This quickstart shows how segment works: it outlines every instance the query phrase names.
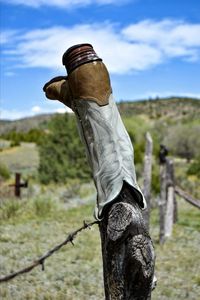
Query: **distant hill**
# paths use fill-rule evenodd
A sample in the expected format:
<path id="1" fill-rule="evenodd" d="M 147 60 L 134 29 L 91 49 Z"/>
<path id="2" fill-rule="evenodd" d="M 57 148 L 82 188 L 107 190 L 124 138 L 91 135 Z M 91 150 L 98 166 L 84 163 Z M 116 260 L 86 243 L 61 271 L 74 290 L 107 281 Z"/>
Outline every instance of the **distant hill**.
<path id="1" fill-rule="evenodd" d="M 49 120 L 51 119 L 54 114 L 42 114 L 33 117 L 29 117 L 17 120 L 12 121 L 6 120 L 0 120 L 0 135 L 3 134 L 7 133 L 11 131 L 22 132 L 27 132 L 31 129 L 35 128 L 39 128 L 43 129 L 46 128 L 47 125 Z"/>
<path id="2" fill-rule="evenodd" d="M 142 114 L 147 116 L 151 119 L 164 119 L 162 120 L 168 119 L 177 121 L 179 119 L 194 119 L 199 118 L 200 114 L 200 100 L 196 99 L 188 98 L 171 97 L 169 98 L 159 98 L 151 100 L 145 100 L 133 102 L 125 101 L 119 103 L 119 109 L 123 116 L 133 116 Z"/>
<path id="3" fill-rule="evenodd" d="M 200 100 L 196 99 L 179 97 L 172 97 L 170 98 L 159 98 L 147 100 L 135 101 L 124 101 L 117 104 L 122 115 L 122 116 L 129 117 L 137 115 L 146 115 L 149 119 L 160 120 L 158 119 L 164 120 L 168 119 L 172 122 L 181 119 L 187 119 L 191 120 L 198 119 L 200 115 Z M 13 121 L 4 120 L 0 120 L 0 135 L 9 132 L 9 131 L 26 132 L 33 128 L 38 128 L 45 129 L 49 121 L 55 114 L 44 114 L 42 115 L 38 115 L 36 116 Z"/>

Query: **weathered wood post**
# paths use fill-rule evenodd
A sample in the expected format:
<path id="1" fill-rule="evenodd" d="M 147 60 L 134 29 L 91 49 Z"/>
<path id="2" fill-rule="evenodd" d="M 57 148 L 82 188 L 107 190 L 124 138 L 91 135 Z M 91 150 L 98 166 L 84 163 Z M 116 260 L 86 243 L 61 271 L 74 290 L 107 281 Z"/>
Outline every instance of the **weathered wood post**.
<path id="1" fill-rule="evenodd" d="M 165 165 L 160 165 L 160 195 L 158 204 L 159 206 L 159 223 L 160 227 L 159 236 L 159 240 L 160 244 L 163 244 L 165 240 L 165 220 L 166 202 L 166 170 Z"/>
<path id="2" fill-rule="evenodd" d="M 16 197 L 20 197 L 21 193 L 20 192 L 20 184 L 21 174 L 20 173 L 16 173 L 15 176 L 15 195 Z"/>
<path id="3" fill-rule="evenodd" d="M 54 78 L 43 87 L 47 97 L 51 99 L 57 99 L 73 109 L 75 113 L 80 134 L 86 149 L 88 161 L 91 167 L 93 177 L 97 191 L 97 200 L 95 212 L 95 217 L 99 220 L 102 248 L 105 294 L 105 300 L 124 300 L 129 299 L 146 300 L 151 298 L 154 270 L 154 251 L 151 239 L 146 229 L 142 216 L 141 209 L 145 208 L 146 203 L 136 181 L 133 159 L 133 151 L 130 139 L 120 117 L 118 110 L 113 98 L 109 75 L 107 69 L 90 44 L 81 44 L 69 48 L 63 56 L 63 63 L 66 67 L 68 76 Z"/>
<path id="4" fill-rule="evenodd" d="M 143 216 L 147 229 L 149 230 L 150 215 L 151 203 L 151 190 L 152 170 L 152 161 L 153 143 L 152 138 L 149 132 L 147 132 L 146 135 L 146 140 L 145 153 L 144 162 L 143 181 L 143 193 L 147 203 L 147 209 L 143 211 Z"/>
<path id="5" fill-rule="evenodd" d="M 176 222 L 177 218 L 177 205 L 175 195 L 174 170 L 173 161 L 167 158 L 168 151 L 166 147 L 163 145 L 161 145 L 160 154 L 159 152 L 160 166 L 160 199 L 159 203 L 160 225 L 160 231 L 159 240 L 162 245 L 165 242 L 166 238 L 170 237 L 172 234 L 173 224 Z"/>
<path id="6" fill-rule="evenodd" d="M 15 183 L 8 186 L 13 187 L 14 187 L 14 193 L 16 197 L 20 198 L 21 196 L 21 188 L 27 188 L 28 186 L 28 180 L 26 180 L 26 181 L 22 183 L 21 180 L 21 173 L 16 173 L 15 176 Z"/>
<path id="7" fill-rule="evenodd" d="M 167 193 L 166 180 L 166 157 L 168 153 L 168 152 L 167 148 L 163 145 L 160 145 L 159 159 L 160 167 L 160 195 L 158 204 L 159 206 L 159 226 L 160 224 L 159 240 L 160 244 L 163 244 L 165 240 L 165 218 Z"/>
<path id="8" fill-rule="evenodd" d="M 174 209 L 173 218 L 173 222 L 174 224 L 177 223 L 178 219 L 178 205 L 176 195 L 175 186 L 174 188 Z"/>
<path id="9" fill-rule="evenodd" d="M 167 159 L 166 162 L 166 210 L 165 214 L 164 237 L 165 239 L 171 236 L 174 222 L 175 199 L 174 182 L 174 172 L 173 161 L 169 159 Z"/>

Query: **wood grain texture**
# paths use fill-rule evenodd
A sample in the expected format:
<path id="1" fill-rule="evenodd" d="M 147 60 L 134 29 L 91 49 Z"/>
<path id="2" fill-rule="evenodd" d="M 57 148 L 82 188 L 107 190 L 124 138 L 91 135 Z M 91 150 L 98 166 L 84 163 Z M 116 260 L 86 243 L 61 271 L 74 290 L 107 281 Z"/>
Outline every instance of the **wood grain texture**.
<path id="1" fill-rule="evenodd" d="M 102 244 L 102 250 L 104 273 L 105 295 L 105 300 L 147 300 L 151 299 L 152 281 L 153 283 L 155 257 L 153 245 L 150 237 L 146 229 L 140 208 L 134 200 L 133 196 L 126 185 L 124 186 L 118 198 L 107 211 L 103 220 L 100 224 L 100 229 Z"/>
<path id="2" fill-rule="evenodd" d="M 152 171 L 152 159 L 153 145 L 153 141 L 151 136 L 149 132 L 147 132 L 146 135 L 146 141 L 145 152 L 144 161 L 143 180 L 143 189 L 142 189 L 147 205 L 147 209 L 143 211 L 143 216 L 147 229 L 149 230 L 150 223 L 150 219 L 151 199 L 151 191 Z"/>

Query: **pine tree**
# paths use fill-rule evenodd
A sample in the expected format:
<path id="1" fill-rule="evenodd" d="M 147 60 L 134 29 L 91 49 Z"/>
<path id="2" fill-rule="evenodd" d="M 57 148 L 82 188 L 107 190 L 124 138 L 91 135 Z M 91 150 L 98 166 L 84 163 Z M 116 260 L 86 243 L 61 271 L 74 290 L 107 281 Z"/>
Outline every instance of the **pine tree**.
<path id="1" fill-rule="evenodd" d="M 56 115 L 52 120 L 49 125 L 49 133 L 45 137 L 42 142 L 39 148 L 40 157 L 39 176 L 41 183 L 47 184 L 52 181 L 55 182 L 66 182 L 68 178 L 77 178 L 83 180 L 88 180 L 91 176 L 85 156 L 85 151 L 81 142 L 79 136 L 77 132 L 77 128 L 75 119 L 73 115 L 66 114 L 64 115 Z"/>

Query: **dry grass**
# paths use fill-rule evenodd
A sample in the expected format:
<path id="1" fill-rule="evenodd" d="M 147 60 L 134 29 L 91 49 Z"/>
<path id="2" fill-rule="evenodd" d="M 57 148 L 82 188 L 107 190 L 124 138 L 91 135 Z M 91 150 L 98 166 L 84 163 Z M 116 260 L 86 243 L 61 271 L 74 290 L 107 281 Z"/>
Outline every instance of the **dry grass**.
<path id="1" fill-rule="evenodd" d="M 20 172 L 24 174 L 31 174 L 35 172 L 37 170 L 39 162 L 39 157 L 36 144 L 30 143 L 21 143 L 21 145 L 17 147 L 13 147 L 8 149 L 3 150 L 0 154 L 0 163 L 2 163 L 6 165 L 11 172 Z"/>
<path id="2" fill-rule="evenodd" d="M 48 259 L 45 264 L 45 271 L 43 272 L 38 268 L 27 274 L 14 279 L 7 283 L 2 284 L 0 288 L 0 294 L 2 299 L 9 300 L 13 299 L 20 300 L 29 299 L 34 300 L 38 299 L 73 300 L 99 300 L 104 299 L 103 290 L 102 269 L 100 243 L 99 235 L 97 226 L 93 226 L 92 230 L 87 230 L 81 233 L 75 241 L 75 246 L 68 245 Z M 28 202 L 24 200 L 17 204 L 17 208 L 14 214 L 8 218 L 4 218 L 0 227 L 1 239 L 0 237 L 1 247 L 1 275 L 5 274 L 22 267 L 31 262 L 34 258 L 39 256 L 61 241 L 65 239 L 66 235 L 78 227 L 82 225 L 82 220 L 92 220 L 93 204 L 88 204 L 65 210 L 60 202 L 56 203 L 50 199 L 44 198 L 42 204 L 42 197 L 39 199 L 32 199 Z M 152 296 L 153 300 L 181 300 L 185 299 L 196 300 L 200 298 L 200 271 L 198 263 L 200 258 L 199 247 L 200 243 L 199 226 L 199 221 L 200 213 L 197 209 L 182 201 L 179 201 L 179 223 L 175 226 L 173 236 L 162 248 L 157 242 L 158 232 L 157 209 L 152 212 L 152 235 L 157 253 L 156 272 L 158 279 L 158 285 Z M 4 204 L 4 211 L 8 203 Z"/>
<path id="3" fill-rule="evenodd" d="M 199 248 L 200 242 L 200 211 L 183 200 L 178 199 L 179 209 L 179 222 L 174 226 L 173 235 L 162 247 L 156 241 L 158 233 L 158 227 L 155 226 L 158 222 L 154 214 L 153 218 L 152 235 L 153 239 L 154 237 L 157 258 L 156 263 L 156 274 L 158 278 L 158 285 L 153 295 L 153 300 L 169 300 L 173 299 L 180 300 L 195 300 L 200 299 L 200 264 L 199 266 L 200 256 Z"/>

